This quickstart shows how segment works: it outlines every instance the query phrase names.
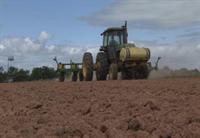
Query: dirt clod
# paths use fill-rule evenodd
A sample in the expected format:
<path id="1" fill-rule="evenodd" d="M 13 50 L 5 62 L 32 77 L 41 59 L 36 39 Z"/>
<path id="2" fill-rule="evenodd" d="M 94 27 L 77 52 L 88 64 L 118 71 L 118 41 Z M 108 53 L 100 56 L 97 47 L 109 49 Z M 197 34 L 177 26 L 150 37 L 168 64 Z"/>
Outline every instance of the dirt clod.
<path id="1" fill-rule="evenodd" d="M 149 101 L 145 103 L 144 106 L 150 108 L 151 110 L 158 111 L 161 109 L 156 105 L 155 104 L 153 101 Z"/>
<path id="2" fill-rule="evenodd" d="M 36 109 L 42 108 L 43 105 L 40 103 L 32 103 L 28 105 L 27 108 Z"/>
<path id="3" fill-rule="evenodd" d="M 100 128 L 100 130 L 103 134 L 104 133 L 109 129 L 104 125 L 103 124 Z"/>
<path id="4" fill-rule="evenodd" d="M 134 131 L 139 131 L 137 130 L 141 129 L 141 122 L 140 124 L 139 120 L 135 119 L 130 119 L 128 123 L 128 129 Z"/>

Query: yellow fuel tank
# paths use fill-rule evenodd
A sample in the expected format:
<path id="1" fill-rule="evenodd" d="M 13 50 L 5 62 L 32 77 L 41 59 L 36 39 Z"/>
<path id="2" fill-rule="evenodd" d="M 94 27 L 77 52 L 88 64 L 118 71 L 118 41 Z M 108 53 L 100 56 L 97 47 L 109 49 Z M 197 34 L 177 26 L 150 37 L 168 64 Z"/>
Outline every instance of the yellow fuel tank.
<path id="1" fill-rule="evenodd" d="M 129 47 L 125 47 L 127 48 L 122 48 L 120 52 L 120 60 L 123 62 L 127 61 L 140 62 L 147 62 L 150 58 L 150 50 L 147 48 L 130 47 Z"/>

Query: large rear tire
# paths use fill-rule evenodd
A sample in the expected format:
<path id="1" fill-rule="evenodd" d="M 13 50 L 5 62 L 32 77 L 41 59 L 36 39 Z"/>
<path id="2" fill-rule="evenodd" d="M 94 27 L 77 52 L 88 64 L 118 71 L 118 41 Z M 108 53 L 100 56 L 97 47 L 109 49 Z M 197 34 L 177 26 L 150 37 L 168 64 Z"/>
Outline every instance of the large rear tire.
<path id="1" fill-rule="evenodd" d="M 106 53 L 102 52 L 100 52 L 97 54 L 96 61 L 96 79 L 99 80 L 105 80 L 107 79 L 108 69 L 109 65 Z"/>
<path id="2" fill-rule="evenodd" d="M 83 68 L 82 66 L 83 72 L 83 77 L 84 81 L 91 81 L 93 78 L 93 58 L 91 53 L 87 52 L 85 54 L 84 52 L 83 61 L 83 66 L 82 64 Z"/>
<path id="3" fill-rule="evenodd" d="M 112 63 L 109 68 L 109 79 L 112 80 L 117 80 L 118 76 L 118 69 L 117 64 L 113 63 Z"/>

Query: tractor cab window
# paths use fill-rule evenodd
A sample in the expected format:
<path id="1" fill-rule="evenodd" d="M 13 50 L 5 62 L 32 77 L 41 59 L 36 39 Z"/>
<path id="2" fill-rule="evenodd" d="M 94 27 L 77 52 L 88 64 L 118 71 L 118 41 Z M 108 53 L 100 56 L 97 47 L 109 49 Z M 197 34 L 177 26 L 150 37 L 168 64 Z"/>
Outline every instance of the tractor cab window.
<path id="1" fill-rule="evenodd" d="M 120 37 L 117 35 L 109 35 L 108 40 L 108 45 L 119 45 L 120 43 Z"/>
<path id="2" fill-rule="evenodd" d="M 103 43 L 104 46 L 114 45 L 118 45 L 123 44 L 123 34 L 122 36 L 120 32 L 111 32 L 113 33 L 108 33 L 104 34 L 104 38 Z"/>
<path id="3" fill-rule="evenodd" d="M 108 39 L 107 35 L 104 35 L 103 40 L 103 46 L 107 46 L 107 43 Z"/>
<path id="4" fill-rule="evenodd" d="M 124 36 L 121 32 L 121 38 L 120 36 L 121 40 L 121 44 L 124 44 Z"/>

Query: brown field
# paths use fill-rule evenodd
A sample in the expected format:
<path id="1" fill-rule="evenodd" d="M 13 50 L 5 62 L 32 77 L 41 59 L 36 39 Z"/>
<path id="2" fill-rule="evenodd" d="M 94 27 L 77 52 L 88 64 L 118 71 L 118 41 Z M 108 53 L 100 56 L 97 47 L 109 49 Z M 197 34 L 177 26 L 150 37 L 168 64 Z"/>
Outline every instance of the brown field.
<path id="1" fill-rule="evenodd" d="M 0 84 L 0 137 L 5 138 L 85 138 L 171 138 L 200 138 L 200 78 L 192 78 L 188 79 L 162 79 L 152 80 L 112 81 L 96 82 L 98 81 L 88 82 L 79 82 L 75 83 L 71 82 L 67 82 L 61 83 L 52 81 Z"/>

